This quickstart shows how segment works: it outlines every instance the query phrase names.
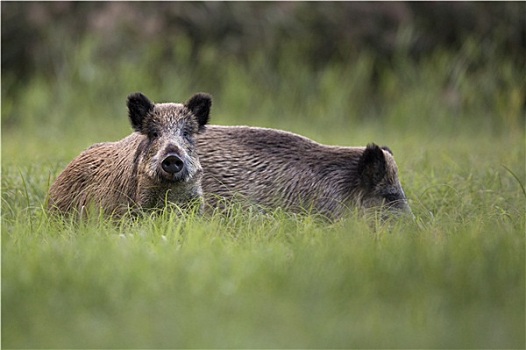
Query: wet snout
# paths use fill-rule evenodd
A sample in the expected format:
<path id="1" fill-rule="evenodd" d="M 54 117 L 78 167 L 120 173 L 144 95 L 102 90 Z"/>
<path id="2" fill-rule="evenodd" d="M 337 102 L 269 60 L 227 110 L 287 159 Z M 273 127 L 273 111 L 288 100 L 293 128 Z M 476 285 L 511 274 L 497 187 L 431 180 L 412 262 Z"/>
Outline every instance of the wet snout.
<path id="1" fill-rule="evenodd" d="M 174 153 L 168 153 L 164 158 L 161 163 L 161 166 L 163 170 L 167 173 L 172 175 L 180 173 L 184 168 L 184 162 L 178 154 Z"/>
<path id="2" fill-rule="evenodd" d="M 395 214 L 397 216 L 405 216 L 414 218 L 414 216 L 406 198 L 405 199 L 405 195 L 403 198 L 393 201 L 389 203 L 385 203 L 385 206 L 391 214 Z"/>

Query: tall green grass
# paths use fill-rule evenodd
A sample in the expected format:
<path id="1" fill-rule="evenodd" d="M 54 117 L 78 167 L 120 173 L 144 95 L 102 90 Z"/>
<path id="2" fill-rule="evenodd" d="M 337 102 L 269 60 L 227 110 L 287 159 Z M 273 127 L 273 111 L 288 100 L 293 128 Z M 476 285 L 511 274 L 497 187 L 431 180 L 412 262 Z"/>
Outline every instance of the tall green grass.
<path id="1" fill-rule="evenodd" d="M 314 72 L 297 57 L 285 55 L 277 67 L 268 65 L 263 54 L 254 56 L 250 64 L 241 64 L 210 48 L 197 63 L 191 62 L 184 44 L 175 48 L 174 61 L 159 65 L 155 50 L 128 53 L 118 62 L 99 62 L 97 41 L 88 39 L 76 44 L 63 42 L 65 52 L 71 52 L 70 64 L 49 74 L 36 75 L 22 90 L 9 90 L 9 83 L 2 85 L 2 346 L 8 348 L 286 347 L 525 348 L 525 193 L 523 83 L 517 70 L 504 58 L 490 57 L 486 65 L 473 70 L 468 61 L 478 53 L 468 45 L 459 53 L 440 53 L 416 65 L 401 56 L 390 70 L 383 71 L 378 86 L 372 87 L 370 58 L 366 53 L 346 65 L 329 65 Z M 295 131 L 328 144 L 363 145 L 370 141 L 391 146 L 400 169 L 401 180 L 416 218 L 387 223 L 351 216 L 330 224 L 310 216 L 295 216 L 278 210 L 267 215 L 235 208 L 230 216 L 181 214 L 169 211 L 135 220 L 111 222 L 99 217 L 83 223 L 49 217 L 43 208 L 49 184 L 72 158 L 92 143 L 119 139 L 130 133 L 125 106 L 126 94 L 140 90 L 156 101 L 183 101 L 196 91 L 208 91 L 214 96 L 212 123 L 261 125 Z"/>

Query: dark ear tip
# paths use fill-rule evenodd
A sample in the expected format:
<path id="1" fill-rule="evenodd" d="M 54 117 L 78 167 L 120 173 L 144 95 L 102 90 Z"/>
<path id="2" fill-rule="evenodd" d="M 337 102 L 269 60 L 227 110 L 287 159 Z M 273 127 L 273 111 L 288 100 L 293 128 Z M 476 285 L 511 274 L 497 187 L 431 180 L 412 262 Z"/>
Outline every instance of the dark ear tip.
<path id="1" fill-rule="evenodd" d="M 140 131 L 142 127 L 143 120 L 147 115 L 154 107 L 154 105 L 143 93 L 138 92 L 128 95 L 127 101 L 127 105 L 130 119 L 132 126 L 136 131 Z"/>
<path id="2" fill-rule="evenodd" d="M 374 143 L 368 143 L 366 147 L 366 151 L 370 152 L 374 152 L 378 154 L 382 154 L 384 153 L 380 151 L 386 151 L 392 155 L 393 155 L 393 153 L 391 149 L 387 146 L 379 146 Z"/>
<path id="3" fill-rule="evenodd" d="M 368 143 L 364 151 L 364 154 L 370 154 L 383 155 L 383 151 L 382 150 L 379 146 L 374 143 Z"/>
<path id="4" fill-rule="evenodd" d="M 379 146 L 373 143 L 371 143 L 366 146 L 360 159 L 358 164 L 358 171 L 361 176 L 363 183 L 366 187 L 371 187 L 378 183 L 385 176 L 386 170 L 386 160 L 384 152 Z"/>
<path id="5" fill-rule="evenodd" d="M 127 98 L 127 103 L 129 104 L 133 102 L 140 101 L 146 101 L 150 102 L 148 98 L 143 94 L 140 92 L 134 92 L 136 93 L 129 94 Z"/>
<path id="6" fill-rule="evenodd" d="M 127 99 L 128 101 L 140 98 L 144 96 L 141 92 L 134 92 L 136 93 L 132 93 L 128 95 Z"/>
<path id="7" fill-rule="evenodd" d="M 387 146 L 381 146 L 381 149 L 385 151 L 386 151 L 392 155 L 393 155 L 393 153 L 391 149 Z"/>
<path id="8" fill-rule="evenodd" d="M 211 99 L 211 95 L 205 92 L 199 92 L 194 94 L 194 97 L 198 96 L 198 97 L 207 99 Z"/>
<path id="9" fill-rule="evenodd" d="M 361 157 L 361 161 L 363 165 L 364 164 L 379 162 L 383 163 L 385 162 L 385 158 L 384 151 L 377 145 L 373 143 L 368 143 Z"/>
<path id="10" fill-rule="evenodd" d="M 199 126 L 199 131 L 204 131 L 203 126 L 208 123 L 211 106 L 212 102 L 212 98 L 209 94 L 200 92 L 195 94 L 187 101 L 186 106 L 194 114 L 197 119 Z"/>
<path id="11" fill-rule="evenodd" d="M 128 99 L 136 98 L 141 96 L 145 96 L 140 92 L 133 92 L 135 93 L 131 93 L 128 95 Z"/>
<path id="12" fill-rule="evenodd" d="M 204 103 L 210 106 L 212 102 L 212 97 L 211 95 L 207 93 L 200 92 L 195 94 L 189 99 L 189 100 L 188 104 L 197 103 Z"/>

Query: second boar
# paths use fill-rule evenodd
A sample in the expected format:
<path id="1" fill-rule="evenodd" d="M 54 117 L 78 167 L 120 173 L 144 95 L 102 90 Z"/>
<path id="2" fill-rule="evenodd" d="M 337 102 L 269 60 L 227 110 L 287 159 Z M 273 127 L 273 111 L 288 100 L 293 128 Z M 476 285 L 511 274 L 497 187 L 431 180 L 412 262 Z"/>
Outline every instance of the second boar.
<path id="1" fill-rule="evenodd" d="M 383 212 L 410 213 L 410 209 L 398 177 L 398 169 L 392 154 L 388 148 L 370 144 L 366 147 L 343 147 L 322 145 L 299 135 L 274 129 L 240 126 L 208 126 L 206 133 L 198 136 L 198 148 L 204 172 L 203 187 L 206 202 L 213 208 L 223 205 L 222 201 L 235 199 L 258 207 L 273 209 L 280 207 L 291 212 L 309 212 L 322 215 L 330 219 L 340 218 L 348 209 L 357 208 L 365 209 L 374 208 L 389 209 Z"/>

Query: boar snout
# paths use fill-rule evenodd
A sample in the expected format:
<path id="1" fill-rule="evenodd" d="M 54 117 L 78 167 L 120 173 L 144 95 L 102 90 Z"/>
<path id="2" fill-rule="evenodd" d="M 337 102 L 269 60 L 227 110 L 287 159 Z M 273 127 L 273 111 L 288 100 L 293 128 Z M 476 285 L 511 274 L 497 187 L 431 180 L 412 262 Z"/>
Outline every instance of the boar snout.
<path id="1" fill-rule="evenodd" d="M 167 155 L 166 156 L 161 163 L 161 166 L 163 170 L 167 173 L 172 175 L 180 173 L 184 168 L 184 162 L 177 154 L 171 153 Z"/>

